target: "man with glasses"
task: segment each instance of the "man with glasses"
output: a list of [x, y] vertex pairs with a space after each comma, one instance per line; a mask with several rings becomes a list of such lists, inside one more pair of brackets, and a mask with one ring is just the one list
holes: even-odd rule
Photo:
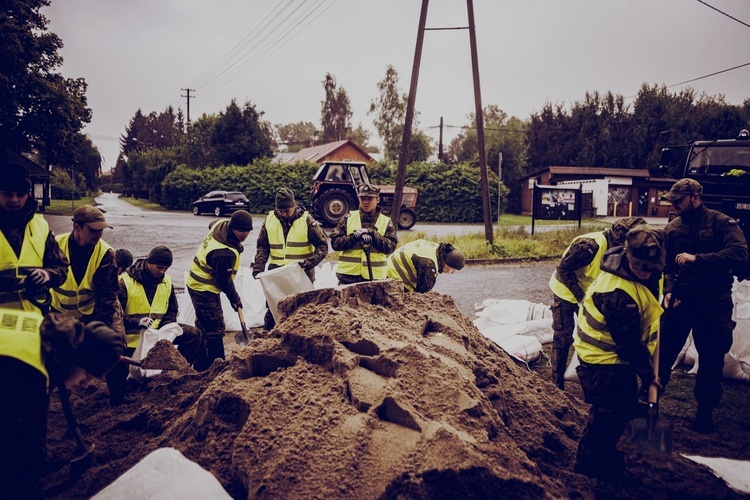
[[662, 198], [672, 203], [677, 215], [666, 227], [665, 312], [662, 321], [660, 357], [660, 382], [665, 388], [670, 378], [671, 369], [691, 330], [699, 356], [699, 365], [694, 392], [698, 404], [693, 430], [705, 434], [715, 431], [712, 413], [721, 400], [722, 390], [721, 382], [725, 355], [731, 348], [735, 323], [732, 319], [733, 307], [732, 295], [733, 269], [745, 264], [748, 257], [747, 243], [742, 231], [734, 219], [720, 212], [706, 208], [702, 201], [703, 187], [693, 179], [684, 178], [674, 184], [667, 195]]

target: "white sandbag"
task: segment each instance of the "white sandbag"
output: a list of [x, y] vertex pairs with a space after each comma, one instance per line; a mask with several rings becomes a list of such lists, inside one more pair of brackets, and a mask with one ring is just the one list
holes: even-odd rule
[[292, 263], [281, 267], [267, 271], [258, 275], [266, 301], [275, 321], [278, 321], [278, 314], [277, 305], [280, 300], [288, 296], [307, 291], [315, 290], [312, 283], [307, 275], [297, 263]]
[[316, 267], [315, 276], [314, 288], [318, 290], [326, 288], [335, 288], [338, 284], [338, 279], [336, 275], [337, 264], [333, 262], [325, 262]]
[[705, 466], [717, 477], [725, 481], [731, 489], [742, 494], [750, 494], [750, 461], [728, 459], [724, 458], [713, 458], [682, 454], [683, 457]]
[[564, 380], [568, 382], [572, 382], [580, 384], [576, 369], [580, 362], [578, 357], [576, 353], [574, 352], [570, 362], [567, 367], [564, 373]]
[[510, 355], [529, 363], [538, 361], [541, 356], [542, 348], [541, 343], [534, 337], [515, 335], [496, 343]]
[[539, 304], [524, 300], [498, 299], [488, 299], [483, 302], [481, 306], [475, 306], [475, 309], [481, 309], [476, 312], [476, 316], [487, 318], [495, 324], [506, 324], [524, 322], [531, 320], [541, 319], [547, 317], [551, 317], [551, 311], [550, 307], [543, 304]]
[[552, 318], [535, 319], [525, 322], [523, 328], [518, 333], [518, 335], [533, 336], [537, 338], [541, 344], [551, 343], [553, 339]]
[[[135, 361], [140, 361], [144, 359], [152, 347], [160, 340], [167, 340], [174, 343], [175, 338], [183, 333], [183, 329], [177, 323], [173, 322], [161, 326], [158, 330], [151, 328], [141, 330], [138, 344], [132, 357]], [[162, 370], [146, 370], [134, 365], [129, 366], [129, 376], [134, 379], [139, 380], [156, 376], [162, 372]]]
[[482, 335], [497, 343], [499, 343], [518, 334], [524, 327], [526, 323], [513, 323], [515, 324], [503, 325], [496, 325], [490, 326], [480, 331]]
[[186, 457], [174, 448], [159, 448], [149, 454], [134, 466], [92, 498], [96, 500], [123, 500], [128, 499], [151, 500], [177, 500], [232, 499], [214, 475]]

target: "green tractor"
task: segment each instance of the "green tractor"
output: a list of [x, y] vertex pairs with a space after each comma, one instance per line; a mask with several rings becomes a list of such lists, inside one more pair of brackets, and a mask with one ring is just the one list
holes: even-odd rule
[[[358, 186], [370, 183], [365, 163], [346, 161], [330, 161], [322, 164], [315, 175], [311, 191], [310, 203], [314, 217], [325, 226], [334, 227], [347, 213], [358, 208], [358, 198], [356, 194]], [[399, 229], [406, 230], [412, 228], [417, 220], [415, 211], [418, 193], [415, 188], [404, 187], [402, 201], [398, 223]], [[390, 215], [396, 186], [386, 186], [380, 185], [380, 206], [383, 214]]]

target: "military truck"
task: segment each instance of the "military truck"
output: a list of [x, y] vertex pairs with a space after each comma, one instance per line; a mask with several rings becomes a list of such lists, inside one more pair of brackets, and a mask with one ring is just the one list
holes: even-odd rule
[[[326, 226], [333, 227], [350, 211], [358, 208], [357, 187], [363, 184], [371, 184], [365, 163], [350, 161], [330, 161], [322, 164], [314, 176], [311, 192], [310, 203], [313, 215], [321, 223]], [[418, 191], [411, 187], [404, 187], [402, 201], [398, 223], [399, 229], [410, 229], [417, 222], [416, 207]], [[390, 215], [395, 193], [395, 186], [380, 185], [380, 206], [383, 214]]]
[[[693, 178], [703, 186], [703, 202], [707, 208], [719, 211], [736, 219], [743, 230], [746, 238], [750, 240], [750, 132], [744, 128], [735, 139], [696, 140], [685, 145], [664, 147], [662, 151], [658, 173], [670, 175], [675, 178]], [[750, 265], [743, 270], [734, 270], [736, 275], [746, 278], [750, 278]]]

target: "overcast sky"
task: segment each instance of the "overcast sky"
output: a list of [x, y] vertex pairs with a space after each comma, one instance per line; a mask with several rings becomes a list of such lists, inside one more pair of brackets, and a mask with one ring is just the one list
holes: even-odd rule
[[[381, 145], [367, 112], [389, 63], [398, 71], [402, 92], [409, 91], [421, 0], [55, 0], [43, 12], [50, 21], [49, 29], [64, 40], [62, 75], [85, 78], [89, 85], [87, 96], [94, 117], [85, 129], [104, 157], [104, 171], [114, 166], [119, 150], [118, 139], [137, 109], [160, 112], [170, 105], [186, 110], [183, 88], [195, 89], [189, 112], [193, 121], [203, 113], [218, 114], [235, 98], [240, 105], [250, 100], [272, 125], [309, 120], [319, 128], [324, 75], [329, 71], [349, 95], [353, 112], [352, 126], [360, 124], [373, 132], [370, 143]], [[642, 83], [673, 85], [750, 63], [750, 0], [483, 0], [474, 0], [482, 100], [524, 120], [548, 103], [567, 105], [584, 98], [585, 91], [620, 92], [631, 104]], [[421, 129], [437, 140], [440, 116], [448, 126], [466, 126], [468, 114], [475, 111], [468, 30], [443, 30], [426, 32], [416, 100]], [[732, 105], [750, 98], [750, 69], [749, 65], [686, 84], [712, 95], [723, 94]], [[467, 3], [459, 0], [433, 0], [428, 7], [427, 28], [467, 27]], [[445, 129], [446, 144], [460, 130]]]

